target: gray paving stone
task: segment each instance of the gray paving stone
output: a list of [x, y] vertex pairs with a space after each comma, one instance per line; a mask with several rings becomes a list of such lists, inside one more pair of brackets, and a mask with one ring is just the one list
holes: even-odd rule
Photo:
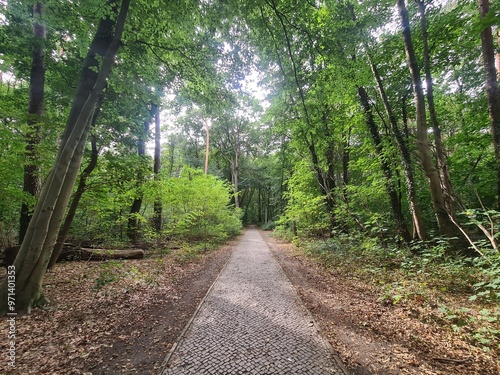
[[295, 290], [273, 257], [257, 230], [249, 229], [233, 253], [228, 263], [207, 295], [196, 315], [173, 351], [166, 358], [161, 374], [166, 375], [196, 374], [200, 375], [225, 374], [231, 375], [246, 374], [264, 375], [279, 374], [305, 374], [310, 375], [346, 374], [335, 359], [327, 342], [317, 331], [315, 324], [300, 300]]

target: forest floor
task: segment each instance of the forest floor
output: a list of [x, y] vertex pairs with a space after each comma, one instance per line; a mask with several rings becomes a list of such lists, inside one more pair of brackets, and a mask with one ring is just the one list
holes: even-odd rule
[[[235, 239], [219, 249], [198, 256], [191, 251], [178, 250], [141, 260], [98, 262], [62, 262], [45, 277], [44, 288], [53, 305], [46, 309], [36, 309], [29, 315], [17, 315], [16, 320], [16, 366], [12, 369], [6, 364], [8, 322], [4, 318], [0, 322], [0, 350], [4, 356], [0, 362], [0, 374], [157, 374], [165, 357], [226, 262], [236, 241]], [[375, 374], [495, 375], [500, 373], [500, 366], [498, 358], [458, 338], [438, 321], [422, 323], [421, 314], [404, 304], [388, 305], [380, 301], [373, 285], [358, 278], [337, 274], [302, 254], [294, 245], [276, 240], [267, 233], [261, 232], [272, 251], [332, 345], [354, 375]]]
[[[295, 287], [306, 306], [311, 312], [328, 340], [347, 366], [353, 375], [388, 375], [403, 374], [434, 375], [500, 375], [500, 360], [496, 354], [487, 352], [463, 340], [453, 333], [433, 312], [437, 306], [430, 310], [422, 304], [414, 303], [388, 304], [380, 299], [380, 292], [374, 283], [345, 272], [337, 272], [306, 256], [292, 244], [275, 239], [265, 231], [263, 234], [274, 255]], [[465, 296], [448, 294], [447, 305], [463, 306]]]

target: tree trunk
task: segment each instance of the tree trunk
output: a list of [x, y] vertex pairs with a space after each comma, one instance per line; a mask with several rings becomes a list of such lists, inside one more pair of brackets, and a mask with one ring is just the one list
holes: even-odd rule
[[[495, 56], [492, 31], [492, 27], [486, 27], [481, 33], [483, 63], [486, 75], [486, 90], [488, 105], [488, 109], [490, 121], [490, 127], [493, 138], [496, 165], [497, 189], [497, 210], [500, 210], [500, 97], [495, 66]], [[482, 20], [490, 12], [488, 0], [479, 0], [479, 12]]]
[[497, 30], [497, 47], [496, 60], [496, 64], [497, 82], [499, 82], [500, 80], [500, 27], [498, 27]]
[[349, 173], [350, 151], [350, 145], [351, 127], [348, 127], [347, 132], [342, 134], [342, 176], [343, 188], [342, 190], [344, 198], [346, 202], [348, 201], [347, 192], [347, 188], [349, 184]]
[[[77, 189], [72, 199], [71, 203], [60, 231], [47, 268], [50, 269], [55, 265], [63, 248], [65, 242], [68, 236], [81, 198], [86, 189], [86, 182], [88, 177], [93, 171], [97, 165], [98, 159], [98, 151], [95, 137], [91, 136], [91, 158], [88, 165], [81, 174]], [[93, 116], [92, 125], [94, 124], [98, 116], [99, 109], [97, 108]]]
[[[325, 152], [325, 156], [327, 164], [327, 169], [324, 178], [326, 193], [326, 201], [330, 223], [330, 231], [340, 224], [338, 221], [334, 212], [336, 204], [335, 199], [336, 180], [335, 175], [335, 155], [334, 144], [332, 141], [328, 141], [327, 148]], [[324, 108], [322, 116], [322, 121], [324, 128], [324, 135], [326, 139], [332, 139], [332, 133], [329, 126], [328, 113], [328, 109]], [[345, 225], [342, 225], [342, 229], [345, 230]]]
[[[14, 264], [16, 275], [15, 310], [29, 312], [31, 308], [47, 302], [46, 298], [41, 294], [41, 286], [59, 230], [78, 172], [83, 156], [83, 152], [90, 126], [90, 120], [96, 103], [104, 88], [116, 54], [118, 50], [130, 0], [122, 0], [121, 6], [118, 16], [116, 7], [112, 8], [113, 17], [108, 17], [100, 22], [87, 56], [64, 133], [61, 140], [61, 145], [54, 165], [41, 192], [26, 234]], [[13, 310], [7, 305], [8, 283], [6, 278], [0, 287], [0, 313], [5, 313]], [[96, 55], [97, 46], [105, 47], [106, 53], [100, 64]], [[101, 66], [97, 73], [95, 68]], [[109, 38], [113, 33], [115, 28], [114, 36]], [[111, 20], [116, 18], [116, 27], [115, 22]]]
[[207, 174], [208, 174], [209, 155], [210, 151], [210, 136], [208, 120], [205, 120], [206, 140], [205, 160], [204, 173]]
[[[154, 165], [154, 176], [157, 181], [160, 179], [161, 159], [161, 140], [160, 117], [160, 113], [159, 108], [155, 115], [155, 142]], [[155, 199], [153, 208], [154, 212], [153, 222], [153, 226], [157, 233], [161, 232], [162, 224], [162, 202], [160, 197]]]
[[426, 86], [429, 115], [434, 137], [436, 155], [438, 171], [444, 196], [446, 209], [453, 217], [454, 215], [456, 200], [456, 195], [453, 188], [446, 159], [446, 156], [442, 140], [441, 132], [435, 107], [434, 98], [432, 77], [430, 65], [430, 57], [428, 43], [428, 39], [427, 24], [425, 2], [422, 0], [417, 1], [421, 20], [421, 24], [423, 43], [423, 55]]
[[235, 155], [233, 162], [231, 164], [231, 169], [232, 179], [234, 190], [234, 196], [235, 208], [239, 208], [240, 207], [239, 198], [239, 156], [237, 151]]
[[394, 183], [393, 175], [390, 166], [384, 153], [382, 141], [376, 124], [373, 117], [372, 110], [369, 103], [369, 98], [364, 87], [358, 87], [357, 89], [360, 101], [363, 107], [365, 114], [366, 123], [371, 135], [375, 147], [376, 153], [380, 160], [381, 168], [386, 181], [386, 188], [394, 217], [396, 222], [397, 232], [402, 237], [405, 242], [410, 242], [412, 238], [407, 226], [401, 207], [399, 196], [397, 193], [397, 189]]
[[145, 157], [145, 145], [149, 132], [149, 128], [151, 120], [155, 115], [158, 109], [157, 105], [152, 105], [149, 113], [149, 117], [143, 124], [143, 132], [139, 136], [137, 143], [137, 153], [141, 161], [140, 169], [139, 169], [136, 182], [138, 191], [131, 206], [127, 228], [127, 235], [132, 243], [136, 243], [138, 237], [139, 221], [137, 215], [139, 214], [142, 204], [143, 197], [142, 188], [144, 181], [143, 161]]
[[417, 135], [417, 142], [419, 154], [423, 169], [428, 181], [433, 207], [441, 234], [452, 238], [455, 235], [456, 229], [449, 216], [446, 208], [444, 195], [442, 190], [438, 172], [431, 155], [427, 133], [427, 125], [425, 103], [420, 73], [411, 37], [409, 19], [406, 7], [404, 0], [397, 0], [397, 4], [401, 22], [403, 37], [407, 60], [413, 85], [416, 111]]
[[[311, 157], [313, 167], [316, 175], [316, 179], [318, 183], [321, 193], [325, 197], [325, 201], [327, 212], [329, 216], [330, 225], [330, 229], [333, 229], [337, 224], [337, 223], [334, 211], [336, 205], [334, 193], [335, 185], [335, 180], [333, 179], [330, 180], [325, 174], [319, 164], [319, 159], [316, 150], [314, 141], [310, 140], [312, 141], [307, 141], [309, 150]], [[334, 166], [329, 166], [329, 170], [332, 171]]]
[[[33, 27], [34, 43], [33, 47], [29, 89], [28, 128], [26, 136], [26, 149], [24, 169], [24, 179], [23, 192], [29, 196], [36, 197], [39, 193], [41, 184], [39, 176], [39, 162], [40, 158], [38, 148], [40, 141], [40, 128], [39, 123], [43, 110], [45, 73], [44, 54], [44, 41], [46, 37], [46, 29], [41, 20], [42, 16], [43, 4], [39, 2], [33, 6]], [[19, 242], [21, 244], [25, 236], [32, 214], [31, 205], [27, 202], [23, 202], [20, 215]]]
[[414, 227], [415, 233], [421, 241], [425, 241], [427, 238], [425, 226], [421, 214], [420, 207], [418, 203], [417, 198], [411, 154], [407, 140], [402, 133], [398, 126], [396, 118], [393, 112], [388, 99], [379, 73], [377, 68], [373, 62], [370, 62], [371, 69], [377, 84], [378, 90], [385, 109], [401, 155], [403, 170], [405, 177], [407, 197]]

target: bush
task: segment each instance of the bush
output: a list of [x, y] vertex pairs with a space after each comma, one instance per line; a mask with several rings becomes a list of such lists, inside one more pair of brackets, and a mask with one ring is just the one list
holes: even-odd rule
[[[193, 241], [223, 241], [240, 233], [242, 226], [240, 218], [242, 212], [229, 205], [232, 190], [230, 185], [212, 175], [206, 175], [200, 170], [184, 167], [180, 176], [166, 179], [162, 181], [153, 181], [152, 184], [156, 184], [155, 190], [161, 197], [163, 208], [163, 216], [165, 220], [163, 224], [166, 229], [166, 234], [178, 238]], [[149, 195], [150, 199], [155, 196]]]
[[275, 229], [276, 225], [277, 224], [273, 221], [269, 221], [261, 226], [261, 229], [265, 231], [269, 231]]
[[318, 189], [316, 180], [314, 176], [314, 172], [306, 162], [299, 162], [295, 167], [293, 175], [288, 181], [288, 190], [285, 196], [288, 202], [284, 214], [276, 223], [280, 232], [286, 231], [290, 231], [293, 236], [305, 237], [323, 235], [328, 234], [330, 225], [328, 214], [325, 205], [325, 199]]

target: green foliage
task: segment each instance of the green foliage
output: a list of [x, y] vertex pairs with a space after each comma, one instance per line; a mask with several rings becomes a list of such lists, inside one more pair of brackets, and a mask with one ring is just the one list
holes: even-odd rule
[[122, 277], [120, 270], [123, 268], [123, 264], [119, 261], [110, 260], [102, 263], [101, 266], [101, 271], [99, 275], [96, 279], [94, 288], [98, 291], [107, 285], [114, 282], [118, 280]]
[[[82, 198], [80, 205], [72, 227], [71, 236], [74, 240], [90, 242], [94, 244], [118, 244], [126, 242], [126, 227], [131, 205], [137, 193], [138, 188], [134, 180], [129, 176], [136, 176], [139, 170], [146, 167], [142, 163], [138, 163], [137, 155], [118, 154], [111, 152], [107, 152], [100, 158], [96, 169], [89, 178], [86, 191]], [[145, 218], [141, 215], [137, 215], [138, 219], [143, 222]]]
[[323, 235], [328, 233], [329, 221], [325, 206], [325, 200], [318, 190], [313, 171], [308, 162], [300, 162], [295, 165], [294, 171], [288, 182], [288, 189], [284, 197], [288, 202], [283, 216], [276, 223], [282, 230], [297, 231], [293, 234], [301, 237]]
[[226, 183], [212, 175], [206, 175], [200, 170], [184, 167], [180, 176], [168, 178], [161, 181], [151, 181], [149, 188], [157, 194], [148, 195], [150, 199], [160, 196], [163, 206], [165, 234], [188, 240], [221, 241], [240, 233], [241, 228], [240, 213], [230, 206], [231, 187]]
[[453, 332], [466, 336], [470, 342], [488, 352], [500, 348], [500, 308], [484, 308], [477, 312], [470, 308], [461, 307], [457, 308], [442, 305], [437, 309], [443, 320], [449, 324]]
[[473, 301], [478, 300], [493, 303], [500, 301], [500, 254], [498, 252], [486, 254], [484, 257], [474, 259], [475, 266], [481, 269], [482, 276], [481, 280], [473, 285], [475, 294], [472, 295], [469, 299]]
[[[491, 263], [482, 258], [474, 260], [450, 258], [446, 253], [444, 244], [439, 243], [435, 246], [427, 247], [420, 243], [412, 244], [419, 247], [419, 256], [415, 256], [409, 248], [404, 248], [388, 243], [382, 244], [379, 239], [357, 235], [340, 235], [323, 241], [302, 241], [300, 245], [305, 254], [315, 259], [329, 269], [347, 278], [356, 278], [369, 284], [379, 296], [378, 301], [387, 306], [400, 306], [409, 307], [416, 311], [422, 306], [419, 317], [424, 322], [437, 322], [462, 336], [471, 343], [488, 351], [500, 349], [500, 311], [497, 306], [498, 298], [498, 257]], [[445, 305], [442, 301], [447, 301], [450, 294], [456, 295], [462, 305]], [[470, 296], [468, 304], [462, 296]]]
[[273, 221], [269, 221], [261, 226], [261, 229], [265, 231], [269, 231], [275, 229], [276, 225], [277, 224]]

